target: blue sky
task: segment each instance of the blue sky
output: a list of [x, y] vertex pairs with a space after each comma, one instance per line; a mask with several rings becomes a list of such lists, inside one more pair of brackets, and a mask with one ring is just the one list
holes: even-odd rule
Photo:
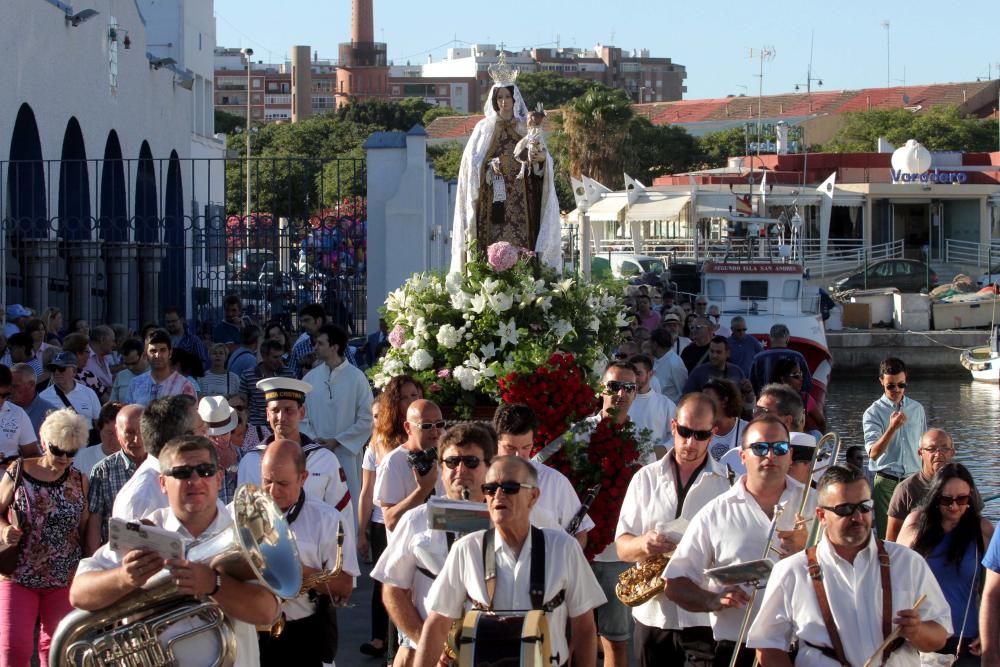
[[[920, 0], [814, 2], [701, 2], [594, 0], [495, 3], [446, 0], [375, 0], [375, 39], [387, 42], [389, 58], [397, 64], [425, 62], [429, 54], [440, 60], [448, 47], [474, 43], [504, 43], [510, 48], [553, 45], [558, 38], [563, 47], [592, 48], [597, 42], [629, 49], [648, 48], [653, 56], [668, 57], [688, 68], [686, 100], [758, 92], [760, 61], [747, 55], [765, 45], [774, 49], [776, 57], [764, 64], [763, 93], [791, 92], [797, 82], [805, 88], [810, 57], [810, 39], [814, 35], [812, 71], [825, 85], [813, 89], [832, 90], [885, 86], [887, 77], [886, 31], [882, 21], [889, 21], [889, 70], [894, 85], [940, 83], [1000, 77], [1000, 42], [995, 35], [1000, 22], [1000, 1], [970, 0], [960, 3]], [[308, 44], [323, 57], [335, 58], [337, 45], [350, 37], [351, 0], [293, 0], [286, 2], [255, 0], [215, 0], [218, 45], [255, 48], [255, 59], [282, 61], [294, 44]]]

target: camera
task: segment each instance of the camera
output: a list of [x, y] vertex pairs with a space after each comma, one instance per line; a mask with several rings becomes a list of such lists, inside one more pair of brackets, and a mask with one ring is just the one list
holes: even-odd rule
[[437, 460], [437, 451], [435, 447], [430, 449], [413, 452], [409, 452], [407, 455], [408, 464], [422, 477], [427, 475], [436, 464]]

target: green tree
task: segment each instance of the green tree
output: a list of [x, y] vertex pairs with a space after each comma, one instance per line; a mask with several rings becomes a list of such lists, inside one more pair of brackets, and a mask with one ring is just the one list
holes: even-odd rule
[[899, 146], [914, 138], [931, 151], [989, 151], [995, 147], [994, 124], [990, 121], [975, 118], [962, 114], [956, 106], [937, 106], [918, 113], [903, 109], [859, 111], [847, 114], [843, 124], [834, 137], [823, 149], [828, 152], [867, 152], [876, 150], [878, 137], [883, 137], [892, 144]]
[[429, 126], [436, 118], [459, 115], [457, 111], [449, 107], [434, 106], [425, 112], [422, 117], [422, 123], [425, 128]]
[[457, 179], [459, 171], [464, 148], [460, 142], [450, 142], [449, 143], [437, 145], [429, 145], [427, 148], [427, 153], [435, 169], [436, 175], [446, 180], [450, 180]]
[[645, 117], [635, 115], [630, 122], [627, 139], [623, 146], [623, 166], [624, 172], [648, 185], [657, 177], [664, 174], [685, 172], [689, 167], [697, 151], [695, 139], [683, 128], [670, 125], [655, 126]]
[[741, 156], [747, 153], [746, 137], [743, 127], [735, 127], [727, 130], [706, 134], [696, 139], [696, 152], [692, 159], [693, 165], [699, 168], [715, 168], [725, 166], [728, 158], [732, 156]]
[[224, 134], [230, 134], [234, 132], [236, 127], [241, 127], [245, 125], [246, 118], [217, 109], [214, 110], [214, 132]]
[[624, 147], [634, 116], [628, 98], [623, 90], [593, 89], [567, 103], [560, 114], [555, 117], [556, 136], [554, 149], [558, 151], [562, 168], [571, 176], [584, 174], [614, 189], [623, 187]]
[[386, 130], [407, 131], [416, 125], [421, 123], [424, 114], [434, 106], [418, 98], [407, 98], [399, 102], [391, 102], [372, 100], [358, 100], [352, 99], [350, 103], [339, 108], [331, 114], [340, 121], [348, 121], [365, 125], [376, 125]]
[[588, 91], [594, 89], [611, 90], [601, 84], [584, 79], [564, 77], [554, 72], [543, 71], [522, 74], [518, 77], [517, 85], [529, 109], [534, 109], [538, 102], [542, 103], [545, 109], [555, 109], [560, 108], [572, 99], [579, 97]]

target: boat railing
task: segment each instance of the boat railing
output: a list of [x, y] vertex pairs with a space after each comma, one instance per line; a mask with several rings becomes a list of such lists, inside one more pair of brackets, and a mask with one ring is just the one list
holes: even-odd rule
[[[718, 306], [721, 315], [725, 316], [724, 323], [728, 324], [728, 317], [739, 315], [750, 316], [758, 315], [765, 316], [787, 316], [816, 315], [820, 313], [820, 298], [818, 294], [809, 296], [789, 297], [745, 297], [731, 296], [723, 297], [707, 294], [709, 306]], [[696, 295], [687, 294], [686, 298], [693, 300]], [[677, 293], [682, 300], [686, 293]]]

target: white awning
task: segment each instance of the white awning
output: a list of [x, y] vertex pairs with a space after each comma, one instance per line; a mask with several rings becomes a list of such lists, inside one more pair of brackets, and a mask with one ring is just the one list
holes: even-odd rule
[[676, 220], [680, 213], [690, 200], [690, 196], [666, 197], [653, 197], [647, 195], [631, 206], [626, 215], [626, 221], [669, 221]]
[[[625, 195], [616, 195], [614, 196], [605, 196], [599, 201], [590, 206], [587, 214], [592, 222], [616, 222], [622, 220], [622, 213], [628, 204]], [[568, 214], [567, 218], [572, 221], [577, 221], [580, 212], [579, 209], [575, 209]]]

